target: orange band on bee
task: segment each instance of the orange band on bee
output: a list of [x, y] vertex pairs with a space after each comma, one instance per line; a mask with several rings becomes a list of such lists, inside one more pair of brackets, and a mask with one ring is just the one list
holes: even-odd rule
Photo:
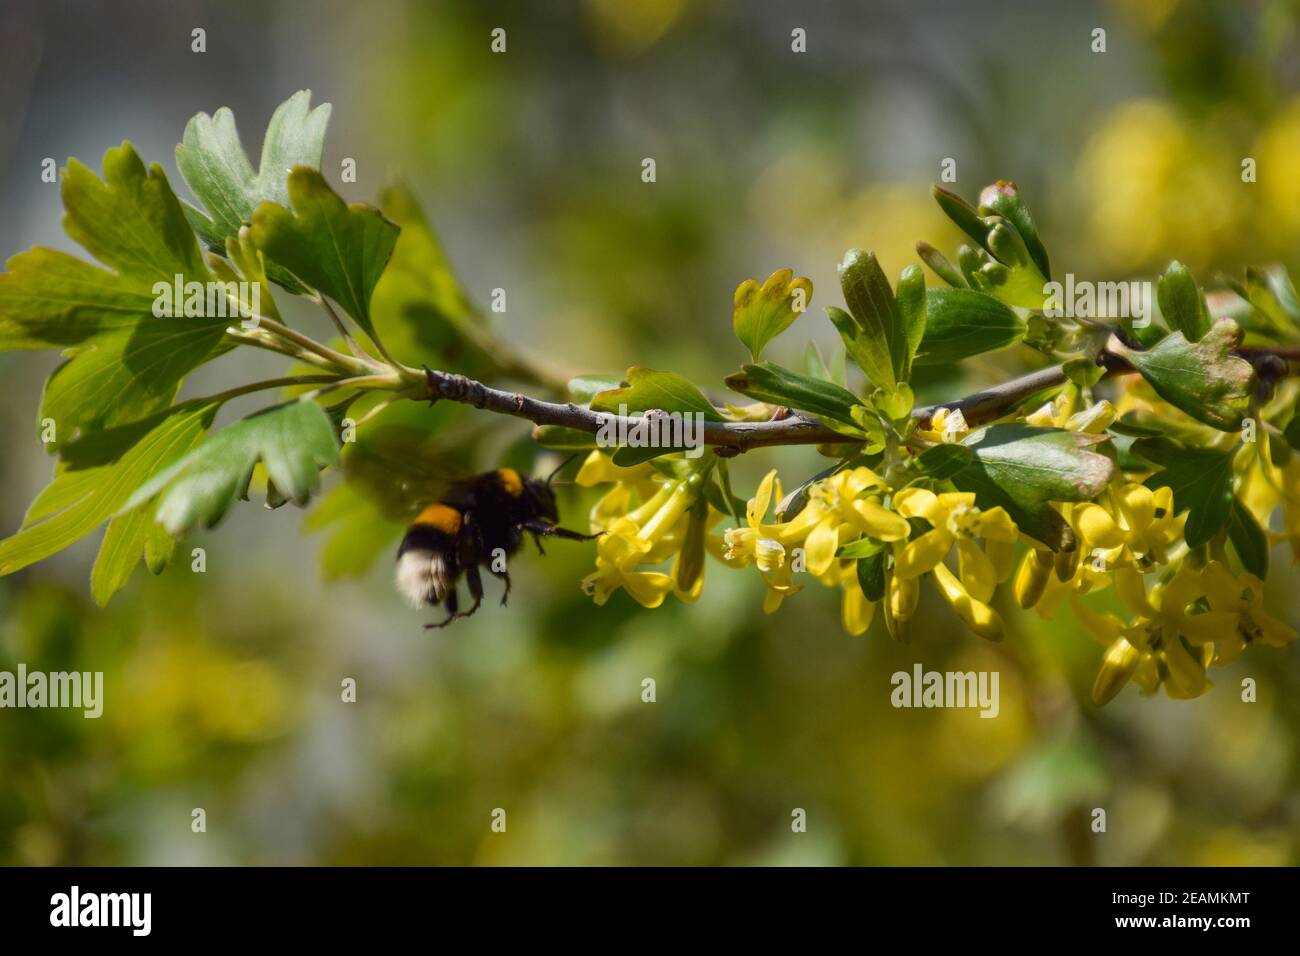
[[442, 503], [434, 503], [425, 508], [415, 519], [414, 524], [419, 525], [425, 525], [448, 534], [455, 534], [460, 530], [462, 522], [461, 512], [455, 508]]
[[520, 497], [523, 492], [523, 482], [518, 472], [510, 468], [502, 468], [497, 470], [497, 474], [505, 491], [512, 497]]

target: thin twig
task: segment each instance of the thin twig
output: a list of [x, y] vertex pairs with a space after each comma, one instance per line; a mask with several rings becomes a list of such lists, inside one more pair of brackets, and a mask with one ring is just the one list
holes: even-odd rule
[[[594, 434], [605, 428], [633, 428], [640, 419], [598, 412], [577, 404], [542, 401], [520, 393], [496, 389], [462, 375], [426, 369], [428, 399], [461, 403], [531, 421], [536, 425], [560, 426]], [[702, 443], [739, 454], [754, 448], [772, 446], [853, 443], [855, 439], [831, 430], [820, 422], [795, 411], [781, 410], [772, 420], [753, 422], [704, 422], [702, 430]], [[911, 417], [924, 426], [939, 408], [960, 412], [971, 427], [997, 419], [1034, 394], [1062, 385], [1068, 380], [1061, 364], [1038, 370], [948, 403], [917, 407]], [[1265, 360], [1300, 361], [1300, 348], [1242, 348], [1235, 353], [1255, 364]], [[1134, 371], [1130, 364], [1120, 356], [1107, 350], [1098, 361], [1109, 374]]]

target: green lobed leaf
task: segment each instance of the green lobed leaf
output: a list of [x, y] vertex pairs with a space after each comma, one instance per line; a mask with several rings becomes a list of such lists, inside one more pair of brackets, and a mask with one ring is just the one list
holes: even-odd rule
[[[83, 164], [71, 159], [62, 178], [65, 230], [109, 269], [87, 263], [66, 254], [38, 248], [10, 259], [11, 271], [0, 277], [0, 348], [72, 348], [68, 359], [47, 382], [41, 417], [54, 419], [59, 443], [71, 438], [80, 430], [111, 427], [146, 417], [170, 405], [186, 373], [220, 353], [228, 318], [220, 315], [189, 317], [154, 314], [161, 286], [174, 290], [176, 281], [206, 283], [214, 278], [203, 261], [199, 245], [160, 167], [146, 167], [129, 143], [105, 152], [102, 180]], [[173, 311], [184, 305], [173, 301]]]
[[59, 443], [75, 434], [137, 421], [171, 405], [186, 374], [231, 347], [223, 339], [227, 321], [180, 317], [142, 323], [132, 330], [122, 329], [101, 335], [77, 350], [51, 374], [45, 385], [41, 405], [40, 418], [54, 420]]
[[324, 408], [311, 401], [294, 401], [251, 415], [217, 432], [188, 454], [137, 489], [122, 509], [123, 514], [157, 497], [156, 518], [172, 535], [178, 535], [195, 526], [211, 527], [219, 522], [236, 498], [245, 499], [254, 468], [261, 461], [276, 494], [303, 506], [319, 486], [319, 470], [338, 463], [339, 447], [333, 423]]
[[1019, 342], [1026, 332], [1026, 323], [1008, 306], [988, 294], [970, 289], [932, 289], [927, 291], [926, 328], [915, 359], [917, 364], [932, 365], [953, 363], [979, 354], [1004, 348]]
[[1200, 422], [1224, 431], [1237, 431], [1248, 411], [1255, 384], [1255, 373], [1250, 363], [1232, 354], [1241, 337], [1240, 327], [1231, 319], [1220, 318], [1198, 342], [1189, 342], [1182, 332], [1171, 333], [1150, 348], [1138, 351], [1119, 344], [1115, 349], [1137, 369], [1161, 397]]
[[1161, 469], [1147, 478], [1144, 483], [1152, 491], [1167, 486], [1173, 491], [1175, 513], [1189, 512], [1183, 534], [1189, 547], [1196, 548], [1209, 541], [1228, 523], [1233, 508], [1232, 473], [1232, 454], [1202, 449], [1184, 448], [1168, 440], [1147, 438], [1136, 441], [1133, 448], [1143, 457], [1160, 465]]
[[[213, 251], [224, 254], [227, 241], [238, 236], [241, 227], [250, 220], [257, 205], [265, 200], [287, 206], [290, 200], [286, 181], [293, 166], [320, 167], [331, 107], [329, 103], [310, 108], [310, 89], [295, 93], [275, 110], [267, 127], [258, 171], [254, 172], [242, 146], [231, 110], [222, 106], [212, 117], [202, 111], [191, 118], [175, 151], [179, 172], [207, 212], [187, 205], [184, 210], [193, 228]], [[301, 291], [291, 275], [272, 263], [269, 268], [271, 278], [295, 292]]]
[[774, 272], [761, 284], [755, 279], [748, 279], [737, 286], [733, 298], [733, 329], [736, 336], [749, 350], [755, 362], [759, 361], [765, 345], [787, 329], [807, 308], [812, 296], [812, 282], [804, 277], [795, 278], [791, 269], [782, 269]]
[[1071, 550], [1076, 546], [1072, 531], [1051, 503], [1090, 500], [1102, 492], [1116, 472], [1113, 458], [1092, 449], [1108, 437], [1016, 423], [1005, 423], [986, 427], [969, 435], [962, 443], [973, 451], [974, 460], [950, 478], [959, 490], [974, 492], [980, 508], [1003, 506], [1022, 532], [1054, 550]]
[[306, 166], [295, 166], [288, 178], [288, 192], [293, 211], [272, 202], [263, 202], [253, 211], [250, 235], [253, 242], [271, 262], [284, 267], [307, 286], [335, 300], [371, 337], [375, 337], [370, 310], [372, 293], [393, 252], [400, 228], [377, 210], [363, 204], [346, 204], [329, 186], [318, 171]]
[[92, 574], [92, 593], [101, 605], [125, 583], [143, 555], [153, 571], [159, 571], [171, 553], [151, 529], [153, 524], [117, 514], [134, 490], [182, 458], [201, 441], [220, 403], [202, 398], [176, 406], [145, 421], [89, 435], [66, 445], [54, 478], [33, 503], [19, 532], [0, 543], [0, 575], [8, 575], [72, 545], [107, 521], [109, 526]]
[[723, 417], [696, 386], [677, 373], [640, 367], [630, 367], [625, 375], [628, 385], [599, 392], [591, 399], [590, 408], [594, 411], [615, 414], [633, 414], [657, 409], [667, 412], [701, 413], [707, 421], [722, 421]]
[[361, 577], [382, 555], [394, 553], [407, 523], [388, 515], [379, 502], [365, 494], [350, 481], [335, 486], [322, 496], [318, 504], [304, 519], [303, 530], [308, 533], [329, 532], [320, 550], [321, 567], [324, 577], [330, 581], [346, 577]]
[[131, 328], [151, 314], [155, 297], [149, 284], [133, 276], [111, 272], [60, 251], [37, 247], [11, 257], [7, 263], [8, 271], [0, 275], [0, 351], [23, 349], [55, 349], [80, 344], [100, 333]]

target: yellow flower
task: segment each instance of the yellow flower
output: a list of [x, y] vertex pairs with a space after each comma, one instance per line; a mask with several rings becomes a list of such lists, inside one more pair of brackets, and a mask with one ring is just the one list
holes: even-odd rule
[[639, 603], [648, 608], [659, 607], [668, 592], [674, 589], [675, 576], [660, 572], [639, 570], [640, 566], [662, 563], [680, 552], [685, 536], [684, 524], [689, 509], [700, 492], [703, 476], [695, 475], [690, 478], [667, 482], [640, 507], [611, 521], [605, 529], [606, 533], [597, 541], [596, 569], [582, 580], [583, 590], [599, 605], [603, 605], [615, 590], [622, 588]]
[[1297, 632], [1263, 609], [1263, 582], [1253, 574], [1245, 573], [1234, 577], [1220, 561], [1210, 561], [1201, 572], [1203, 589], [1210, 607], [1216, 612], [1225, 612], [1236, 617], [1235, 627], [1223, 629], [1213, 637], [1214, 664], [1223, 665], [1231, 662], [1249, 645], [1257, 642], [1276, 647], [1284, 647], [1297, 639]]
[[1066, 389], [1025, 418], [1026, 423], [1037, 426], [1061, 428], [1087, 434], [1101, 434], [1115, 421], [1117, 414], [1115, 407], [1108, 401], [1100, 401], [1080, 411], [1075, 411], [1075, 400], [1078, 394], [1077, 389]]
[[[905, 518], [923, 518], [931, 524], [931, 529], [895, 550], [895, 575], [906, 579], [913, 578], [937, 568], [953, 547], [957, 547], [961, 585], [978, 602], [988, 602], [998, 584], [1010, 576], [1017, 531], [1015, 524], [1001, 507], [985, 510], [976, 507], [974, 493], [956, 492], [937, 494], [919, 487], [900, 490], [894, 497], [894, 509]], [[986, 547], [982, 550], [976, 542], [982, 539]]]
[[636, 485], [657, 475], [654, 469], [648, 462], [628, 467], [616, 465], [610, 455], [599, 450], [592, 450], [584, 461], [575, 478], [575, 482], [582, 487], [593, 487], [600, 484], [615, 482], [631, 485]]
[[1093, 690], [1094, 700], [1101, 705], [1114, 697], [1131, 677], [1137, 679], [1145, 692], [1152, 693], [1161, 685], [1172, 699], [1185, 699], [1199, 696], [1211, 687], [1204, 673], [1213, 653], [1210, 644], [1216, 635], [1235, 627], [1236, 614], [1214, 611], [1188, 614], [1188, 608], [1204, 595], [1201, 575], [1182, 565], [1169, 580], [1147, 592], [1142, 573], [1129, 567], [1115, 571], [1118, 595], [1137, 616], [1127, 627], [1112, 615], [1093, 612], [1076, 599], [1074, 603], [1076, 615], [1081, 624], [1108, 647]]
[[967, 626], [977, 635], [993, 641], [1000, 641], [1003, 636], [1003, 624], [999, 614], [986, 603], [972, 596], [964, 586], [943, 563], [934, 566], [934, 577], [941, 594]]
[[876, 603], [869, 600], [863, 592], [854, 572], [845, 578], [841, 585], [842, 594], [841, 607], [842, 624], [846, 632], [853, 636], [859, 636], [868, 630], [874, 617]]
[[757, 565], [768, 588], [763, 607], [767, 614], [777, 610], [785, 597], [802, 589], [794, 583], [793, 551], [803, 549], [803, 570], [832, 584], [838, 583], [836, 553], [841, 545], [864, 535], [883, 541], [903, 540], [910, 530], [905, 520], [885, 507], [879, 499], [887, 487], [868, 467], [845, 469], [811, 486], [808, 501], [802, 511], [788, 522], [767, 522], [767, 513], [774, 499], [781, 495], [775, 469], [765, 476], [746, 508], [746, 527], [728, 529], [724, 535], [723, 560], [735, 566]]
[[582, 589], [599, 605], [604, 605], [612, 593], [619, 588], [624, 589], [639, 603], [648, 608], [658, 607], [674, 583], [669, 575], [657, 572], [645, 572], [636, 570], [651, 547], [651, 543], [641, 538], [636, 523], [622, 517], [608, 527], [605, 534], [597, 542], [596, 570], [582, 580]]
[[931, 414], [927, 427], [917, 429], [915, 434], [929, 441], [941, 443], [953, 443], [962, 441], [969, 433], [970, 429], [961, 410], [955, 409], [939, 408]]
[[1166, 486], [1153, 492], [1141, 484], [1131, 483], [1108, 492], [1108, 507], [1098, 503], [1084, 502], [1074, 505], [1071, 511], [1071, 521], [1091, 556], [1098, 549], [1109, 553], [1124, 548], [1124, 554], [1117, 553], [1107, 561], [1108, 567], [1122, 564], [1130, 556], [1143, 567], [1167, 563], [1170, 548], [1181, 540], [1184, 517], [1175, 515], [1172, 489]]
[[883, 481], [865, 466], [838, 472], [816, 484], [810, 491], [810, 507], [816, 505], [821, 518], [808, 533], [804, 543], [807, 570], [816, 577], [825, 574], [830, 567], [841, 544], [865, 536], [881, 541], [889, 542], [905, 540], [911, 530], [906, 521], [881, 503], [881, 495], [888, 489]]

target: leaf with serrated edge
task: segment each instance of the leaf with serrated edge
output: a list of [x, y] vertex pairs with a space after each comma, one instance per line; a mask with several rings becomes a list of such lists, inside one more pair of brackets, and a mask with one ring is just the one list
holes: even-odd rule
[[500, 376], [500, 353], [492, 348], [493, 340], [487, 317], [476, 307], [457, 276], [437, 232], [410, 189], [400, 184], [387, 187], [381, 197], [381, 212], [401, 229], [390, 259], [371, 295], [371, 320], [387, 347], [410, 364], [437, 367], [454, 366], [459, 373], [478, 379]]
[[[192, 117], [175, 152], [178, 169], [192, 192], [206, 208], [206, 213], [189, 205], [184, 208], [189, 221], [211, 249], [224, 253], [226, 242], [237, 236], [242, 225], [249, 221], [256, 206], [264, 200], [288, 206], [287, 179], [292, 166], [320, 167], [331, 107], [329, 103], [310, 108], [310, 90], [298, 91], [275, 110], [265, 134], [259, 170], [254, 172], [241, 144], [232, 111], [224, 106], [211, 116], [201, 112]], [[298, 292], [291, 276], [272, 267], [272, 278]]]
[[[202, 438], [220, 403], [210, 400], [195, 400], [175, 407], [147, 421], [106, 432], [97, 433], [67, 446], [53, 481], [34, 502], [19, 532], [0, 543], [0, 575], [10, 574], [70, 546], [111, 518], [110, 529], [121, 519], [114, 518], [136, 488], [183, 457]], [[114, 549], [122, 549], [122, 556], [103, 558], [114, 567], [101, 569], [102, 583], [95, 598], [104, 600], [126, 580], [130, 570], [123, 565], [134, 547], [132, 569], [147, 546], [148, 538], [118, 530], [111, 543]]]
[[[74, 348], [47, 384], [41, 417], [55, 420], [59, 443], [76, 436], [78, 429], [110, 427], [147, 416], [170, 405], [186, 373], [219, 353], [228, 317], [154, 316], [157, 283], [174, 289], [175, 281], [206, 283], [212, 279], [196, 240], [160, 167], [147, 168], [128, 143], [105, 153], [103, 179], [76, 160], [70, 161], [62, 179], [66, 231], [113, 272], [65, 254], [37, 248], [10, 260], [11, 271], [0, 277], [0, 348]], [[174, 312], [184, 304], [172, 302]]]
[[338, 442], [333, 424], [325, 410], [312, 401], [295, 401], [251, 415], [215, 433], [194, 450], [136, 490], [122, 510], [123, 514], [157, 497], [156, 519], [174, 536], [196, 525], [211, 527], [220, 521], [236, 498], [245, 498], [254, 467], [260, 462], [278, 493], [302, 506], [319, 487], [319, 470], [338, 464]]
[[1115, 343], [1114, 348], [1139, 371], [1161, 397], [1197, 420], [1223, 431], [1237, 431], [1248, 411], [1255, 384], [1254, 368], [1250, 363], [1232, 354], [1241, 337], [1240, 327], [1232, 319], [1220, 318], [1198, 342], [1189, 342], [1181, 332], [1173, 332], [1148, 349], [1140, 351]]
[[304, 284], [335, 300], [369, 335], [374, 336], [370, 310], [371, 295], [393, 251], [400, 229], [374, 208], [361, 204], [345, 204], [316, 169], [297, 165], [289, 175], [288, 190], [293, 212], [273, 202], [262, 202], [253, 213], [250, 236], [255, 246], [272, 262], [287, 269]]

